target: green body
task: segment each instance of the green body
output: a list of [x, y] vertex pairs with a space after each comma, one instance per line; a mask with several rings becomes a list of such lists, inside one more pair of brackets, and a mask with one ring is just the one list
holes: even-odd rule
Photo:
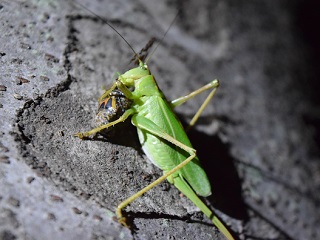
[[229, 240], [234, 239], [230, 233], [223, 224], [203, 202], [199, 198], [197, 195], [205, 197], [211, 194], [211, 187], [205, 172], [200, 165], [200, 163], [184, 129], [174, 113], [173, 108], [181, 104], [200, 93], [213, 87], [213, 89], [192, 120], [190, 125], [193, 125], [196, 120], [213, 96], [220, 83], [216, 80], [189, 94], [169, 103], [158, 87], [146, 64], [140, 61], [140, 66], [130, 70], [119, 76], [117, 80], [110, 89], [105, 92], [100, 98], [100, 100], [108, 98], [111, 92], [117, 88], [123, 93], [126, 98], [132, 101], [132, 105], [118, 119], [84, 133], [79, 133], [75, 135], [81, 138], [89, 136], [125, 120], [131, 116], [132, 124], [137, 127], [138, 135], [143, 149], [148, 158], [157, 166], [164, 171], [164, 175], [124, 201], [117, 208], [118, 221], [125, 225], [127, 224], [122, 214], [122, 209], [159, 183], [166, 179], [176, 187], [194, 203], [217, 227]]
[[[146, 64], [141, 61], [135, 51], [122, 35], [112, 26], [106, 21], [95, 14], [84, 6], [77, 3], [99, 18], [113, 29], [128, 45], [139, 60], [139, 67], [130, 70], [119, 76], [113, 86], [102, 95], [99, 100], [104, 102], [103, 109], [108, 111], [98, 112], [98, 121], [103, 124], [87, 132], [74, 134], [80, 138], [87, 137], [124, 121], [131, 116], [132, 123], [136, 126], [141, 144], [145, 153], [154, 164], [164, 171], [164, 175], [156, 180], [119, 204], [116, 210], [118, 221], [127, 227], [125, 216], [124, 218], [122, 214], [122, 209], [149, 190], [166, 179], [176, 187], [194, 203], [213, 223], [224, 235], [227, 239], [231, 240], [235, 239], [224, 225], [204, 203], [200, 200], [197, 194], [204, 197], [211, 194], [211, 186], [205, 173], [188, 138], [184, 129], [174, 113], [173, 108], [183, 103], [206, 90], [213, 89], [194, 116], [190, 123], [188, 128], [193, 126], [214, 95], [219, 84], [219, 80], [214, 80], [201, 88], [187, 95], [172, 101], [168, 102], [158, 87]], [[118, 102], [124, 95], [128, 103], [133, 102], [131, 106], [127, 108], [127, 104], [122, 104]], [[116, 120], [109, 122], [112, 117], [117, 116], [119, 109], [122, 115]], [[112, 91], [118, 89], [116, 94]], [[121, 97], [117, 94], [121, 91]], [[108, 103], [111, 103], [111, 109]]]
[[[149, 95], [141, 97], [138, 101], [134, 102], [132, 108], [136, 110], [136, 114], [150, 120], [160, 128], [175, 139], [183, 144], [192, 148], [191, 144], [180, 122], [177, 118], [167, 100], [163, 96], [155, 96], [151, 93], [148, 93]], [[149, 159], [158, 167], [164, 171], [165, 173], [184, 161], [190, 154], [179, 147], [144, 130], [137, 127], [138, 134], [143, 150]], [[196, 156], [192, 161], [178, 171], [173, 174], [168, 178], [169, 182], [174, 184], [176, 178], [184, 178], [191, 186], [196, 193], [201, 196], [209, 196], [211, 193], [211, 187], [205, 172], [200, 165], [199, 159]], [[149, 75], [150, 80], [148, 84], [156, 86], [152, 75]]]

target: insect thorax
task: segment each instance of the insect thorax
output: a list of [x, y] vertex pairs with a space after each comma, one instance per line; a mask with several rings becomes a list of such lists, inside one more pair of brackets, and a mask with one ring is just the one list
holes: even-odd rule
[[129, 109], [132, 103], [119, 89], [115, 89], [105, 98], [100, 101], [99, 104], [98, 111], [96, 115], [95, 120], [98, 126], [104, 125], [111, 122], [116, 120], [123, 115], [124, 112]]

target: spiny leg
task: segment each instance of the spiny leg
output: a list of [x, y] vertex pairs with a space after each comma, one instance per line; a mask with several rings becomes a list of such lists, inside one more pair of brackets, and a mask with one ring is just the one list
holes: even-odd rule
[[186, 130], [187, 131], [192, 127], [193, 127], [196, 122], [199, 118], [205, 108], [209, 103], [215, 94], [217, 89], [219, 86], [219, 81], [217, 80], [213, 80], [213, 81], [198, 89], [185, 96], [179, 98], [172, 101], [171, 102], [171, 106], [174, 108], [180, 105], [194, 97], [201, 93], [205, 91], [213, 88], [213, 89], [203, 103], [190, 122]]
[[122, 209], [124, 208], [136, 199], [157, 185], [165, 180], [171, 175], [183, 167], [191, 161], [196, 156], [195, 152], [194, 154], [190, 156], [181, 163], [153, 182], [122, 202], [117, 206], [116, 213], [118, 220], [118, 222], [127, 227], [125, 216], [124, 218], [122, 214]]
[[126, 207], [126, 206], [152, 188], [166, 179], [171, 175], [182, 168], [196, 157], [195, 149], [192, 148], [178, 141], [174, 138], [169, 135], [162, 129], [150, 120], [140, 116], [134, 115], [132, 119], [133, 124], [138, 128], [142, 129], [151, 133], [154, 135], [166, 140], [179, 147], [184, 150], [191, 155], [178, 165], [172, 169], [167, 172], [162, 176], [141, 190], [132, 196], [128, 198], [119, 204], [116, 210], [116, 213], [118, 220], [122, 225], [127, 226], [125, 218], [122, 214], [122, 209]]
[[87, 137], [103, 130], [104, 129], [108, 128], [126, 120], [128, 117], [134, 113], [134, 110], [130, 109], [128, 109], [123, 115], [116, 120], [107, 124], [97, 127], [87, 132], [80, 132], [76, 134], [73, 135], [82, 139], [84, 139], [82, 138]]

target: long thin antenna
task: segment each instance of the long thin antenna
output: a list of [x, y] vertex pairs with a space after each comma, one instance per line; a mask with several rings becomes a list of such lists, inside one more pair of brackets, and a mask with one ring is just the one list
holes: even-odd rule
[[108, 21], [104, 19], [100, 16], [92, 11], [82, 4], [78, 2], [74, 1], [72, 1], [76, 4], [80, 6], [86, 10], [99, 19], [104, 23], [106, 24], [118, 34], [129, 47], [137, 58], [139, 58], [139, 56], [133, 48], [125, 38], [111, 25]]
[[165, 37], [169, 31], [171, 27], [172, 27], [180, 13], [180, 10], [179, 10], [170, 24], [166, 31], [157, 45], [146, 60], [145, 63], [147, 64], [148, 62], [151, 58], [157, 49], [163, 41]]
[[138, 60], [135, 54], [132, 58], [131, 57], [130, 63], [132, 62], [138, 65], [139, 65], [139, 61], [144, 61], [146, 58], [148, 54], [148, 51], [153, 45], [156, 40], [154, 37], [152, 37], [145, 46], [146, 47], [142, 48], [138, 54], [138, 58], [139, 56]]

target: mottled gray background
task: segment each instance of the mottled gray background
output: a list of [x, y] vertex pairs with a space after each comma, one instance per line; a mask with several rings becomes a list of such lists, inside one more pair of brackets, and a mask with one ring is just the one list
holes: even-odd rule
[[[179, 9], [181, 13], [149, 63], [151, 70], [169, 100], [186, 94], [215, 78], [221, 79], [221, 87], [190, 136], [212, 183], [213, 195], [205, 200], [239, 239], [320, 239], [319, 191], [320, 187], [319, 136], [320, 117], [318, 91], [319, 61], [319, 36], [315, 26], [319, 21], [319, 4], [314, 1], [282, 0], [274, 1], [195, 0], [185, 1], [173, 0], [97, 1], [81, 0], [83, 4], [113, 25], [138, 52], [152, 37], [161, 38]], [[125, 70], [133, 53], [116, 34], [98, 18], [71, 1], [32, 0], [28, 1], [2, 0], [0, 4], [0, 152], [0, 239], [224, 239], [220, 233], [192, 203], [166, 182], [161, 184], [125, 208], [133, 229], [122, 228], [114, 219], [114, 210], [117, 204], [160, 176], [161, 171], [149, 163], [139, 146], [134, 128], [128, 123], [121, 126], [108, 137], [82, 141], [71, 136], [75, 132], [91, 129], [98, 99], [103, 87], [109, 87], [115, 72]], [[204, 94], [176, 109], [183, 122], [188, 122], [204, 99]]]

